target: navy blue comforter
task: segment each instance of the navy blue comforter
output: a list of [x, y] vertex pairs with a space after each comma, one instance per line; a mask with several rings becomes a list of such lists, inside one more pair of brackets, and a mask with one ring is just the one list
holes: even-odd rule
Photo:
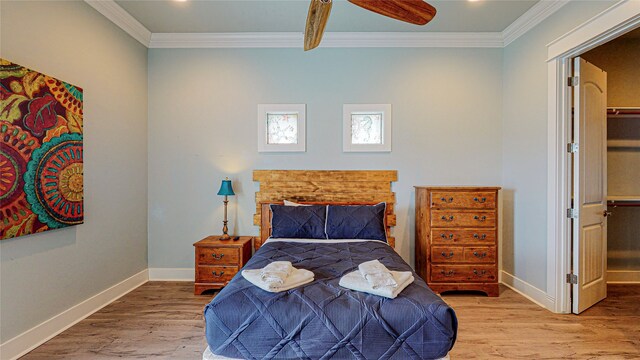
[[454, 311], [427, 287], [424, 281], [414, 273], [415, 281], [394, 300], [345, 289], [337, 285], [341, 276], [356, 269], [364, 261], [378, 259], [391, 270], [413, 271], [389, 245], [375, 241], [333, 244], [321, 243], [271, 242], [262, 246], [248, 262], [244, 269], [258, 269], [275, 260], [289, 260], [297, 268], [303, 268], [314, 272], [316, 280], [301, 287], [280, 293], [270, 293], [252, 285], [238, 273], [226, 287], [205, 307], [206, 335], [212, 353], [232, 358], [255, 359], [433, 359], [445, 356], [456, 340], [457, 320]]

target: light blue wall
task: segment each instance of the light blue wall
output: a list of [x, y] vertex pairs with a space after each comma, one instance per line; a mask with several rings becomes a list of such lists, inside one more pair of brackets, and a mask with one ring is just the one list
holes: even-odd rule
[[546, 272], [547, 260], [547, 69], [547, 44], [576, 27], [615, 3], [615, 1], [573, 1], [508, 46], [504, 50], [502, 136], [503, 149], [502, 162], [502, 181], [504, 189], [503, 270], [545, 291], [547, 286]]
[[[394, 230], [399, 252], [408, 262], [413, 263], [414, 235], [414, 186], [451, 184], [474, 185], [501, 185], [502, 49], [433, 49], [319, 49], [306, 53], [299, 49], [205, 50], [176, 50], [152, 49], [149, 53], [149, 268], [192, 268], [194, 264], [192, 244], [207, 235], [220, 232], [222, 219], [222, 199], [216, 195], [221, 179], [228, 175], [233, 181], [237, 194], [230, 202], [230, 226], [234, 234], [257, 235], [257, 229], [252, 222], [258, 185], [252, 181], [252, 169], [398, 169], [399, 179], [392, 187], [397, 196], [397, 225]], [[342, 107], [344, 103], [390, 103], [393, 107], [392, 152], [372, 154], [342, 153]], [[307, 103], [307, 152], [284, 154], [257, 153], [257, 107], [259, 103]]]
[[10, 339], [146, 268], [147, 264], [147, 191], [147, 49], [86, 4], [79, 1], [1, 1], [1, 19], [0, 57], [80, 86], [84, 88], [84, 186], [85, 224], [7, 240], [0, 240], [0, 344]]

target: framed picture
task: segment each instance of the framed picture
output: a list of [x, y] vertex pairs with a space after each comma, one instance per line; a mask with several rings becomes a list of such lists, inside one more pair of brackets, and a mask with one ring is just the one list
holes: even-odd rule
[[306, 133], [305, 126], [306, 104], [258, 104], [258, 152], [306, 152]]
[[343, 152], [391, 152], [391, 104], [344, 104], [343, 109]]

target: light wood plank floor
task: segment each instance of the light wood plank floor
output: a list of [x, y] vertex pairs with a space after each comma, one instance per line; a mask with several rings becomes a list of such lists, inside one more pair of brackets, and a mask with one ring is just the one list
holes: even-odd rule
[[[609, 285], [609, 298], [581, 315], [557, 315], [541, 308], [509, 289], [503, 287], [500, 298], [488, 298], [483, 296], [466, 294], [444, 295], [444, 299], [456, 310], [460, 322], [458, 340], [451, 354], [452, 360], [469, 359], [640, 359], [640, 285]], [[202, 316], [203, 308], [213, 296], [193, 296], [192, 283], [178, 282], [149, 282], [72, 327], [26, 355], [23, 359], [109, 359], [113, 358], [164, 359], [199, 359], [206, 346]]]

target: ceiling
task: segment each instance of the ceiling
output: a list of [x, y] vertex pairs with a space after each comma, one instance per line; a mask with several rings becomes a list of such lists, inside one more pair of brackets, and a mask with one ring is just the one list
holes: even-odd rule
[[[304, 32], [309, 0], [264, 0], [260, 1], [238, 0], [189, 0], [182, 2], [171, 0], [115, 0], [119, 5], [149, 30], [153, 33], [224, 33], [247, 32]], [[535, 4], [538, 0], [483, 0], [472, 2], [465, 0], [443, 0], [429, 1], [438, 11], [436, 17], [427, 26], [416, 26], [381, 16], [356, 6], [344, 0], [335, 0], [326, 30], [330, 32], [501, 32]]]

